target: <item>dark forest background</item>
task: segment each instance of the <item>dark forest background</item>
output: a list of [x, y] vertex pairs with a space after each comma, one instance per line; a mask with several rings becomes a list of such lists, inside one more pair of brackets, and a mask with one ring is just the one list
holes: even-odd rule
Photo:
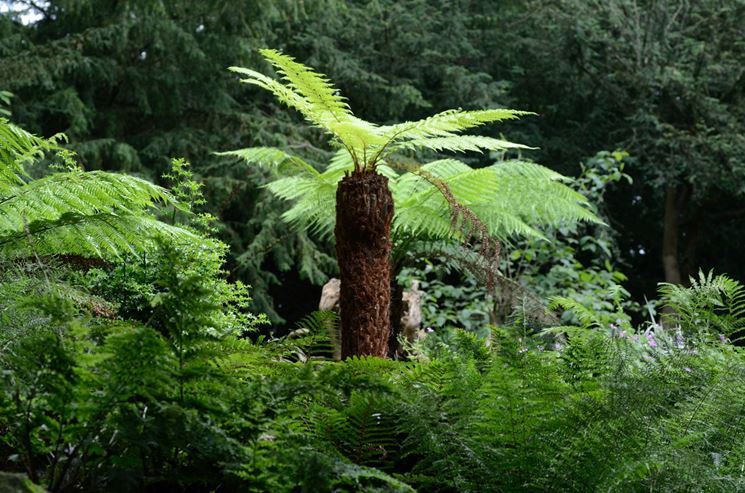
[[492, 130], [537, 148], [528, 157], [569, 176], [579, 175], [580, 163], [603, 150], [626, 150], [630, 155], [626, 169], [634, 183], [619, 182], [605, 197], [605, 212], [618, 245], [617, 260], [630, 279], [625, 285], [638, 302], [654, 296], [658, 281], [679, 282], [703, 268], [744, 280], [745, 200], [745, 3], [737, 1], [701, 0], [697, 2], [549, 0], [203, 0], [64, 0], [3, 2], [7, 11], [0, 16], [0, 90], [13, 92], [10, 108], [14, 122], [42, 136], [64, 131], [86, 169], [120, 170], [160, 181], [173, 157], [185, 157], [204, 186], [209, 210], [219, 217], [219, 235], [231, 246], [230, 275], [252, 285], [255, 307], [277, 321], [293, 321], [315, 308], [322, 283], [334, 273], [333, 248], [303, 232], [290, 231], [279, 219], [285, 207], [260, 187], [267, 176], [213, 153], [250, 146], [282, 146], [315, 158], [329, 153], [322, 135], [282, 109], [263, 91], [237, 83], [227, 66], [263, 67], [257, 48], [276, 47], [331, 77], [360, 117], [379, 123], [416, 119], [449, 108], [507, 107], [532, 111], [537, 115]]

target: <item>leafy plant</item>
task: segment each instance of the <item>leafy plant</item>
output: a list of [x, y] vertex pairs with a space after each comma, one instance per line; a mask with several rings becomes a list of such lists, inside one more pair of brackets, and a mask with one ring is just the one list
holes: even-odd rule
[[58, 149], [57, 137], [47, 140], [38, 138], [0, 117], [0, 254], [5, 258], [68, 254], [90, 257], [115, 257], [153, 247], [155, 236], [165, 235], [175, 239], [197, 241], [197, 237], [185, 229], [158, 221], [149, 211], [159, 203], [177, 205], [170, 193], [164, 189], [139, 178], [100, 171], [83, 172], [72, 160], [69, 154], [63, 154], [69, 169], [31, 180], [24, 167], [47, 151]]
[[326, 78], [276, 50], [261, 50], [262, 54], [284, 79], [284, 83], [253, 70], [233, 67], [233, 71], [245, 76], [244, 82], [269, 90], [284, 104], [299, 111], [305, 118], [331, 136], [333, 144], [340, 149], [322, 173], [299, 157], [274, 148], [259, 147], [228, 152], [251, 163], [275, 169], [282, 177], [267, 185], [277, 196], [296, 203], [283, 215], [289, 222], [329, 235], [334, 230], [342, 283], [341, 301], [342, 351], [344, 357], [354, 354], [387, 355], [390, 314], [390, 283], [397, 273], [391, 271], [391, 238], [402, 246], [408, 238], [469, 240], [473, 236], [523, 234], [540, 235], [533, 225], [562, 221], [593, 220], [594, 216], [586, 209], [584, 198], [563, 184], [562, 176], [536, 164], [520, 161], [501, 162], [484, 169], [474, 169], [462, 162], [451, 159], [436, 160], [400, 177], [394, 169], [401, 161], [402, 153], [417, 151], [501, 151], [526, 147], [486, 136], [462, 135], [465, 131], [493, 122], [516, 118], [526, 112], [503, 109], [445, 111], [419, 121], [379, 126], [355, 117], [344, 100]]
[[670, 309], [670, 313], [663, 314], [669, 324], [678, 324], [685, 334], [708, 333], [714, 333], [725, 337], [742, 336], [742, 332], [745, 328], [745, 287], [739, 282], [725, 275], [715, 275], [710, 271], [707, 275], [700, 270], [698, 278], [692, 277], [688, 280], [691, 286], [687, 287], [675, 284], [665, 283], [660, 284], [661, 304]]

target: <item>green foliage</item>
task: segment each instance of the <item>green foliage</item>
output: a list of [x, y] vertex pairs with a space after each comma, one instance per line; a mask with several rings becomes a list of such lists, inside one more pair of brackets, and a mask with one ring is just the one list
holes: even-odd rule
[[[178, 491], [210, 491], [218, 487], [227, 491], [481, 491], [743, 491], [743, 429], [737, 425], [745, 408], [745, 359], [739, 349], [697, 332], [688, 335], [655, 327], [639, 333], [559, 327], [553, 340], [511, 328], [493, 331], [488, 340], [462, 330], [438, 331], [413, 344], [410, 363], [362, 357], [339, 362], [316, 358], [287, 358], [288, 347], [312, 347], [298, 339], [255, 343], [234, 338], [235, 326], [216, 324], [231, 312], [213, 296], [206, 271], [198, 274], [187, 251], [163, 249], [151, 314], [144, 323], [95, 317], [85, 293], [75, 294], [60, 276], [45, 279], [32, 269], [4, 271], [1, 305], [0, 464], [3, 468], [23, 471], [53, 492], [70, 490], [139, 491], [156, 488]], [[316, 314], [305, 321], [308, 341], [328, 328], [331, 318]], [[687, 291], [691, 300], [699, 296], [702, 284], [728, 283], [709, 276]], [[700, 310], [699, 324], [712, 315]]]
[[[618, 270], [619, 254], [615, 232], [605, 224], [564, 222], [555, 227], [544, 227], [541, 237], [518, 238], [507, 243], [509, 252], [500, 263], [494, 292], [488, 290], [485, 275], [492, 267], [476, 254], [432, 242], [410, 245], [415, 257], [427, 256], [429, 263], [413, 262], [420, 269], [406, 268], [400, 278], [405, 286], [413, 279], [420, 280], [424, 294], [423, 313], [425, 326], [463, 328], [474, 331], [483, 331], [484, 324], [522, 321], [523, 328], [534, 331], [558, 321], [545, 312], [546, 301], [557, 297], [564, 298], [565, 304], [578, 307], [576, 311], [561, 310], [561, 322], [569, 324], [578, 324], [577, 315], [582, 309], [603, 320], [585, 322], [606, 327], [610, 324], [629, 326], [628, 312], [638, 311], [638, 306], [629, 300], [629, 293], [621, 284], [627, 277]], [[628, 178], [624, 171], [625, 153], [602, 152], [582, 165], [583, 172], [571, 185], [587, 199], [590, 208], [597, 217], [606, 219], [604, 196], [617, 183]], [[560, 308], [558, 301], [553, 308]]]
[[[486, 137], [474, 137], [457, 135], [463, 131], [492, 122], [516, 118], [525, 112], [503, 109], [469, 111], [459, 110], [449, 110], [418, 121], [386, 126], [378, 126], [355, 117], [344, 100], [326, 78], [276, 50], [259, 50], [285, 80], [285, 84], [253, 70], [231, 66], [231, 70], [246, 77], [243, 82], [261, 87], [273, 93], [280, 102], [298, 111], [309, 121], [329, 133], [339, 147], [343, 147], [352, 159], [355, 171], [375, 170], [379, 162], [384, 162], [389, 155], [399, 149], [414, 149], [424, 148], [455, 151], [474, 150], [502, 150], [522, 146]], [[243, 158], [247, 157], [252, 151], [243, 151]]]
[[700, 271], [698, 278], [690, 277], [690, 288], [663, 282], [660, 287], [661, 303], [670, 310], [667, 322], [677, 323], [685, 333], [717, 333], [729, 338], [735, 335], [742, 336], [741, 331], [745, 330], [745, 286], [737, 281], [724, 275], [714, 276], [712, 271], [706, 274]]
[[[388, 177], [395, 204], [395, 213], [392, 236], [397, 239], [413, 236], [420, 238], [462, 238], [462, 230], [453, 227], [453, 207], [466, 205], [485, 223], [489, 234], [506, 237], [517, 234], [541, 236], [534, 226], [561, 222], [596, 219], [587, 209], [584, 198], [563, 184], [565, 177], [533, 163], [513, 160], [503, 161], [483, 169], [475, 169], [455, 159], [438, 159], [401, 176], [393, 168], [401, 157], [393, 154], [401, 151], [425, 148], [448, 151], [485, 150], [504, 150], [521, 146], [487, 137], [460, 135], [465, 131], [491, 122], [514, 118], [525, 113], [503, 109], [465, 111], [449, 110], [418, 121], [386, 126], [378, 126], [354, 117], [347, 106], [324, 77], [275, 50], [262, 50], [263, 54], [286, 80], [286, 84], [249, 69], [232, 68], [248, 78], [243, 81], [269, 90], [283, 103], [299, 111], [310, 121], [333, 136], [335, 145], [344, 148], [336, 153], [323, 172], [299, 158], [278, 150], [261, 147], [244, 149], [222, 154], [239, 157], [251, 164], [273, 169], [280, 176], [266, 186], [281, 199], [294, 202], [282, 217], [293, 224], [328, 237], [334, 229], [336, 186], [345, 173], [376, 170]], [[444, 193], [440, 184], [448, 189]]]
[[[85, 172], [77, 167], [31, 180], [23, 167], [28, 162], [43, 155], [44, 151], [56, 148], [55, 139], [47, 140], [40, 139], [11, 124], [6, 120], [0, 119], [0, 225], [0, 254], [5, 258], [21, 257], [35, 255], [71, 254], [87, 257], [115, 257], [151, 247], [155, 236], [164, 235], [180, 240], [197, 241], [196, 237], [184, 229], [157, 221], [149, 211], [158, 203], [178, 205], [167, 191], [142, 179], [129, 176], [98, 171]], [[63, 159], [74, 165], [69, 155], [63, 154]]]

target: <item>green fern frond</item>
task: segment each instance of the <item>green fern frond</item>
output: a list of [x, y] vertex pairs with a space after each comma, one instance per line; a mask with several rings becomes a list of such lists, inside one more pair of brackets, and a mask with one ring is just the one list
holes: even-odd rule
[[266, 49], [259, 51], [274, 67], [287, 83], [285, 84], [252, 70], [238, 67], [231, 67], [230, 70], [248, 77], [243, 82], [256, 85], [270, 91], [283, 103], [299, 111], [306, 119], [330, 133], [346, 148], [358, 166], [364, 166], [368, 163], [360, 163], [366, 153], [366, 149], [378, 145], [382, 145], [387, 141], [379, 134], [378, 127], [354, 116], [343, 98], [324, 76], [301, 64], [295, 62], [293, 58], [275, 50]]
[[745, 329], [745, 286], [733, 279], [725, 275], [714, 276], [712, 271], [706, 274], [700, 270], [698, 277], [689, 277], [690, 287], [667, 283], [661, 283], [658, 289], [664, 305], [670, 308], [672, 312], [668, 317], [682, 325], [684, 330], [696, 332], [712, 330], [728, 336]]
[[175, 203], [166, 190], [149, 182], [135, 177], [98, 171], [85, 172], [79, 171], [52, 174], [13, 189], [12, 194], [4, 199], [0, 205], [0, 236], [23, 229], [25, 224], [41, 221], [54, 221], [70, 211], [82, 216], [114, 211], [120, 214], [132, 214], [159, 203]]
[[305, 98], [315, 110], [329, 114], [325, 118], [334, 118], [339, 121], [343, 121], [352, 114], [344, 98], [339, 95], [338, 91], [325, 76], [319, 74], [303, 64], [298, 63], [291, 57], [273, 49], [263, 49], [259, 52], [272, 64], [288, 83], [290, 87]]
[[317, 409], [314, 420], [321, 434], [327, 438], [344, 457], [358, 465], [372, 466], [384, 470], [389, 469], [392, 465], [398, 446], [396, 439], [396, 418], [388, 411], [386, 398], [370, 393], [353, 392], [346, 407], [339, 410], [324, 408]]
[[0, 258], [20, 258], [27, 257], [32, 253], [39, 255], [71, 254], [86, 257], [109, 258], [121, 258], [127, 254], [150, 250], [156, 247], [157, 238], [164, 237], [182, 241], [201, 241], [197, 235], [185, 229], [163, 223], [150, 216], [144, 215], [120, 215], [103, 213], [91, 215], [84, 215], [73, 213], [66, 213], [51, 221], [41, 220], [30, 223], [21, 230], [3, 233], [0, 237]]
[[426, 149], [436, 151], [466, 152], [501, 151], [513, 149], [534, 149], [536, 148], [499, 139], [483, 136], [459, 135], [454, 136], [434, 137], [417, 138], [400, 142], [390, 146], [390, 151], [411, 150]]
[[380, 127], [382, 135], [394, 142], [405, 140], [422, 139], [432, 137], [448, 137], [466, 130], [490, 123], [507, 120], [516, 119], [524, 115], [535, 114], [530, 112], [506, 109], [498, 109], [476, 110], [467, 111], [458, 109], [445, 111], [415, 122], [405, 122], [395, 125]]
[[305, 98], [281, 83], [265, 75], [250, 69], [232, 66], [229, 70], [247, 77], [246, 79], [242, 79], [241, 82], [258, 86], [273, 93], [279, 101], [305, 115], [311, 113], [311, 105]]
[[157, 221], [148, 211], [156, 205], [180, 206], [167, 190], [139, 178], [100, 171], [84, 172], [78, 169], [56, 173], [31, 181], [23, 170], [24, 163], [42, 156], [44, 151], [56, 148], [56, 138], [42, 140], [0, 118], [0, 257], [8, 258], [38, 255], [71, 254], [100, 257], [116, 257], [134, 250], [153, 247], [156, 236], [164, 236], [190, 241], [198, 241], [197, 236], [189, 231]]
[[0, 197], [5, 193], [8, 186], [15, 185], [23, 183], [23, 178], [27, 176], [23, 168], [24, 163], [43, 156], [45, 151], [56, 148], [54, 139], [42, 139], [14, 125], [4, 118], [0, 118]]
[[574, 300], [569, 298], [556, 296], [549, 299], [549, 304], [548, 308], [551, 310], [561, 310], [571, 312], [577, 319], [584, 328], [597, 328], [602, 327], [603, 323], [598, 317], [596, 313], [591, 309]]
[[232, 156], [240, 158], [249, 164], [274, 170], [279, 174], [308, 174], [314, 177], [320, 173], [304, 160], [273, 147], [254, 147], [231, 151], [214, 153], [219, 156]]
[[[337, 361], [341, 359], [341, 339], [338, 314], [331, 311], [314, 311], [302, 319], [296, 324], [297, 328], [291, 335], [295, 334], [296, 336], [294, 343], [305, 353], [306, 357], [317, 359], [332, 359]], [[297, 336], [301, 336], [298, 340]]]

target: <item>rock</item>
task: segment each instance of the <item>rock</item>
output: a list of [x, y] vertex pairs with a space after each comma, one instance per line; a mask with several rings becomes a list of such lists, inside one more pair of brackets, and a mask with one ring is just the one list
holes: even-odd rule
[[319, 306], [319, 310], [326, 311], [333, 311], [338, 312], [339, 307], [340, 291], [341, 283], [340, 279], [332, 278], [323, 286]]
[[401, 319], [401, 331], [409, 342], [413, 342], [420, 337], [420, 329], [422, 321], [422, 298], [423, 292], [419, 290], [419, 281], [412, 281], [411, 289], [404, 291], [402, 296], [403, 306], [403, 311]]
[[[403, 306], [401, 321], [401, 329], [406, 338], [411, 342], [421, 337], [423, 333], [420, 329], [422, 321], [422, 298], [423, 292], [419, 290], [419, 282], [415, 280], [411, 285], [411, 289], [404, 291], [402, 296]], [[339, 304], [341, 281], [336, 278], [332, 278], [323, 286], [321, 296], [319, 303], [319, 310], [339, 312]]]

